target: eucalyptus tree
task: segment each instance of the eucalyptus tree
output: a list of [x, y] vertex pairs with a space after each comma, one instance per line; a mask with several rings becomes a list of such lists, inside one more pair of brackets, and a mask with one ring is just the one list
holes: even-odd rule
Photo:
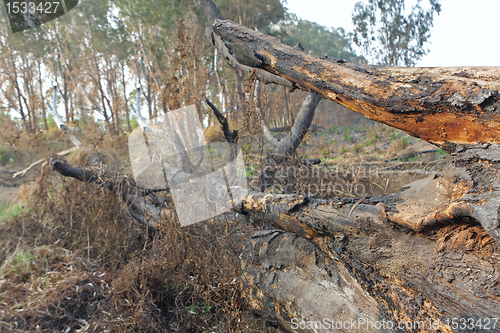
[[351, 42], [342, 27], [336, 28], [323, 26], [314, 22], [300, 19], [294, 13], [287, 13], [286, 19], [280, 22], [272, 28], [270, 35], [278, 37], [287, 45], [293, 45], [300, 43], [308, 53], [318, 56], [326, 56], [336, 58], [341, 58], [353, 62], [364, 62], [363, 58], [355, 54], [351, 46]]
[[0, 40], [0, 48], [2, 56], [0, 58], [0, 67], [1, 87], [4, 100], [7, 104], [6, 108], [14, 111], [20, 115], [21, 121], [25, 130], [28, 134], [32, 134], [36, 132], [38, 128], [37, 118], [36, 114], [41, 105], [40, 101], [39, 90], [37, 87], [39, 80], [36, 74], [39, 69], [39, 59], [43, 51], [44, 43], [38, 41], [43, 33], [40, 29], [33, 29], [15, 34], [11, 33], [8, 23], [3, 14], [2, 16], [3, 21], [1, 25], [4, 32], [3, 36]]
[[411, 9], [406, 8], [409, 1], [401, 0], [368, 0], [356, 4], [352, 15], [352, 19], [355, 26], [352, 36], [354, 43], [362, 48], [366, 54], [372, 58], [374, 63], [396, 66], [404, 65], [412, 66], [428, 52], [426, 45], [431, 35], [431, 29], [433, 25], [434, 13], [439, 14], [441, 10], [440, 0], [428, 0], [426, 7], [422, 7], [422, 1], [418, 0]]

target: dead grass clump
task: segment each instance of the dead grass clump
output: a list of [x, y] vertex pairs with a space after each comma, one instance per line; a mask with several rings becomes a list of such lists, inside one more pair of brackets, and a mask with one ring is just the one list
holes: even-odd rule
[[70, 165], [81, 166], [91, 166], [92, 158], [96, 155], [101, 159], [102, 163], [111, 169], [116, 170], [120, 170], [125, 164], [122, 159], [118, 152], [112, 149], [108, 149], [104, 150], [87, 147], [82, 147], [73, 153], [69, 155], [65, 158]]
[[88, 328], [90, 322], [103, 315], [100, 308], [109, 293], [109, 287], [103, 273], [85, 271], [80, 259], [69, 252], [57, 246], [45, 245], [46, 246], [18, 249], [7, 258], [0, 267], [0, 294], [2, 298], [0, 305], [0, 326], [3, 332], [60, 332]]
[[208, 143], [216, 141], [218, 142], [220, 141], [224, 141], [224, 136], [221, 130], [219, 125], [214, 126], [213, 124], [206, 129], [204, 133], [207, 144]]
[[11, 118], [0, 113], [0, 142], [5, 143], [9, 145], [14, 145], [16, 141], [20, 138], [21, 134], [22, 134], [19, 127], [16, 124]]
[[137, 255], [141, 259], [129, 262], [115, 282], [112, 303], [116, 311], [122, 314], [120, 323], [113, 323], [126, 331], [140, 330], [154, 332], [160, 330], [182, 332], [231, 332], [244, 331], [245, 324], [241, 319], [241, 311], [244, 307], [244, 303], [235, 284], [238, 275], [237, 252], [233, 244], [234, 237], [228, 231], [236, 227], [234, 222], [207, 222], [182, 228], [170, 221], [164, 228], [147, 246], [147, 251]]
[[55, 243], [66, 249], [74, 251], [76, 255], [85, 257], [89, 260], [96, 260], [106, 267], [110, 268], [120, 266], [123, 261], [129, 259], [133, 252], [141, 248], [143, 240], [143, 230], [128, 214], [126, 208], [119, 198], [108, 191], [93, 184], [87, 184], [71, 178], [64, 178], [60, 180], [47, 175], [38, 180], [37, 189], [29, 204], [34, 218], [38, 219], [44, 228], [51, 231], [46, 234], [47, 241]]
[[409, 142], [407, 138], [405, 137], [402, 138], [393, 142], [388, 150], [389, 153], [392, 154], [396, 154], [401, 152], [409, 146]]
[[[237, 238], [245, 235], [243, 227], [234, 222], [205, 222], [181, 229], [177, 221], [165, 221], [163, 229], [155, 232], [143, 228], [128, 216], [126, 209], [116, 196], [98, 186], [52, 175], [47, 171], [34, 182], [30, 191], [28, 206], [30, 211], [0, 226], [0, 331], [32, 332], [36, 331], [47, 332], [74, 330], [121, 332], [137, 331], [144, 332], [174, 331], [181, 332], [246, 332], [248, 325], [242, 316], [245, 304], [236, 285], [236, 279], [239, 274]], [[72, 158], [84, 164], [91, 152], [82, 151], [81, 155]], [[240, 236], [235, 236], [235, 228]]]
[[47, 130], [48, 131], [43, 132], [43, 138], [46, 140], [52, 141], [61, 139], [61, 138], [65, 137], [65, 133], [61, 131], [58, 127], [52, 127]]

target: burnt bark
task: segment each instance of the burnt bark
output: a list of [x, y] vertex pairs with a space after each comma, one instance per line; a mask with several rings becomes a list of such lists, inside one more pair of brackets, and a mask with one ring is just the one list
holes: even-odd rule
[[420, 181], [402, 193], [404, 203], [395, 208], [396, 213], [388, 213], [389, 218], [418, 232], [443, 223], [453, 223], [454, 219], [466, 217], [478, 222], [496, 241], [500, 243], [500, 199], [496, 183], [497, 165], [500, 154], [497, 143], [500, 132], [500, 118], [496, 112], [500, 107], [499, 91], [500, 87], [500, 68], [465, 67], [461, 68], [401, 68], [363, 65], [318, 58], [284, 44], [280, 40], [243, 27], [230, 21], [216, 20], [213, 27], [215, 45], [230, 58], [244, 65], [261, 69], [286, 79], [296, 87], [316, 92], [372, 119], [403, 130], [412, 135], [442, 147], [452, 153], [457, 154], [451, 163], [443, 184], [436, 180]]
[[[306, 196], [251, 193], [235, 209], [238, 213], [252, 216], [254, 220], [264, 221], [276, 229], [259, 231], [249, 238], [238, 238], [243, 249], [240, 255], [241, 271], [240, 284], [243, 292], [253, 308], [269, 316], [287, 330], [293, 331], [299, 321], [320, 322], [324, 325], [339, 322], [355, 322], [359, 332], [419, 332], [423, 331], [468, 332], [472, 330], [453, 327], [454, 318], [481, 323], [481, 332], [489, 319], [489, 332], [500, 332], [500, 327], [493, 318], [498, 318], [500, 295], [500, 264], [495, 241], [482, 227], [472, 222], [469, 217], [456, 217], [453, 224], [437, 228], [430, 227], [417, 233], [392, 221], [389, 216], [405, 199], [402, 192], [390, 196], [368, 197], [361, 200], [354, 198], [336, 198], [329, 200], [321, 200]], [[104, 168], [74, 168], [61, 161], [52, 160], [54, 169], [63, 175], [98, 184], [121, 196], [138, 214], [137, 206], [153, 211], [142, 198], [132, 182], [122, 175]], [[328, 332], [328, 326], [309, 326], [299, 332]], [[392, 329], [377, 329], [380, 322], [392, 323]], [[167, 214], [156, 207], [158, 222]]]
[[500, 118], [497, 113], [500, 108], [500, 68], [496, 67], [402, 68], [377, 66], [349, 63], [340, 60], [322, 59], [306, 53], [284, 44], [278, 39], [241, 26], [230, 21], [216, 20], [213, 27], [215, 43], [226, 57], [243, 65], [262, 70], [286, 80], [286, 85], [315, 92], [371, 119], [402, 130], [413, 136], [417, 137], [452, 151], [456, 145], [464, 144], [475, 145], [479, 141], [485, 143], [498, 143], [500, 135]]
[[[476, 332], [486, 331], [485, 326], [461, 329], [455, 324], [461, 320], [475, 323], [491, 321], [498, 317], [499, 288], [498, 257], [492, 255], [493, 240], [480, 227], [465, 225], [443, 229], [431, 239], [393, 227], [370, 217], [370, 210], [363, 206], [350, 222], [347, 219], [352, 203], [340, 209], [321, 203], [314, 209], [309, 202], [298, 210], [311, 215], [307, 219], [325, 218], [330, 221], [327, 230], [335, 232], [331, 235], [319, 235], [307, 240], [294, 233], [274, 231], [254, 237], [248, 241], [241, 256], [242, 270], [241, 283], [245, 295], [255, 309], [272, 317], [290, 332]], [[328, 324], [340, 323], [349, 323], [340, 329], [329, 329]], [[302, 321], [315, 324], [298, 329], [294, 323]], [[490, 324], [491, 332], [500, 332], [498, 325]], [[384, 327], [376, 326], [385, 323]]]

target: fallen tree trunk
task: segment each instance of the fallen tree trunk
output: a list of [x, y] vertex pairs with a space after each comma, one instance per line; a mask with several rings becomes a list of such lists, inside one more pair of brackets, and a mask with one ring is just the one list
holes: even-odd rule
[[370, 213], [363, 206], [350, 223], [346, 218], [352, 204], [346, 204], [344, 209], [338, 209], [326, 204], [319, 204], [315, 209], [310, 203], [299, 208], [297, 213], [288, 214], [298, 216], [300, 212], [310, 214], [309, 219], [325, 219], [330, 231], [337, 230], [333, 236], [317, 236], [309, 241], [293, 233], [272, 232], [249, 240], [242, 255], [242, 282], [244, 294], [254, 308], [272, 317], [289, 331], [312, 332], [477, 332], [485, 331], [500, 332], [500, 327], [494, 318], [498, 318], [499, 287], [498, 258], [490, 252], [494, 242], [480, 227], [467, 225], [444, 229], [432, 238], [426, 238], [383, 224], [369, 217]]
[[[390, 196], [355, 198], [337, 198], [327, 201], [304, 196], [251, 193], [232, 209], [239, 213], [249, 215], [278, 229], [259, 232], [249, 239], [241, 239], [242, 244], [240, 281], [243, 291], [254, 308], [272, 317], [289, 331], [321, 332], [328, 331], [360, 331], [459, 332], [482, 331], [499, 332], [500, 270], [498, 247], [500, 236], [498, 169], [500, 165], [500, 147], [495, 144], [478, 145], [477, 140], [495, 143], [497, 133], [498, 83], [494, 82], [494, 70], [479, 77], [479, 70], [466, 69], [462, 76], [452, 69], [395, 69], [337, 63], [312, 58], [304, 53], [293, 53], [275, 40], [225, 21], [216, 23], [215, 40], [233, 59], [270, 72], [272, 78], [281, 74], [289, 85], [317, 92], [376, 120], [405, 130], [409, 133], [456, 152], [442, 176], [438, 175], [410, 184], [400, 192]], [[133, 207], [146, 207], [144, 214], [158, 214], [147, 221], [159, 221], [164, 210], [144, 205], [132, 185], [114, 186], [96, 170], [92, 173], [53, 163], [56, 170], [63, 174], [105, 186]], [[224, 131], [226, 137], [230, 135], [227, 125]]]
[[277, 39], [246, 28], [229, 21], [216, 20], [213, 28], [215, 44], [226, 54], [243, 65], [255, 67], [286, 79], [299, 88], [316, 92], [372, 119], [403, 130], [409, 134], [440, 146], [457, 155], [448, 169], [449, 174], [444, 185], [436, 181], [421, 182], [406, 191], [402, 196], [404, 202], [394, 209], [399, 213], [388, 214], [388, 218], [419, 232], [423, 226], [430, 226], [463, 217], [469, 217], [479, 222], [496, 241], [500, 243], [500, 197], [496, 183], [497, 165], [500, 160], [500, 151], [496, 145], [500, 140], [500, 118], [496, 111], [500, 109], [500, 68], [400, 68], [362, 65], [321, 59], [286, 45]]
[[213, 27], [215, 44], [224, 54], [242, 65], [262, 70], [287, 80], [287, 85], [317, 93], [369, 118], [402, 130], [413, 136], [438, 145], [451, 152], [457, 144], [500, 143], [500, 97], [498, 93], [500, 89], [500, 67], [420, 68], [402, 68], [365, 65], [321, 59], [284, 44], [278, 39], [238, 25], [230, 21], [217, 20]]
[[[460, 332], [455, 323], [461, 319], [492, 332], [500, 332], [500, 325], [493, 320], [499, 316], [498, 306], [500, 299], [500, 264], [495, 241], [479, 226], [467, 218], [456, 219], [452, 225], [438, 229], [429, 226], [416, 233], [393, 222], [387, 217], [405, 200], [400, 192], [391, 196], [370, 197], [360, 200], [353, 198], [335, 198], [327, 201], [305, 196], [250, 193], [235, 210], [241, 214], [250, 215], [279, 229], [258, 232], [249, 239], [242, 239], [241, 268], [241, 280], [242, 290], [253, 307], [272, 317], [288, 330], [293, 331], [304, 320], [304, 332], [327, 332], [329, 325], [348, 322], [345, 332], [353, 328], [362, 332], [389, 331], [423, 331]], [[87, 182], [96, 183], [119, 195], [134, 209], [151, 205], [144, 200], [126, 177], [106, 169], [78, 168], [72, 167], [61, 161], [52, 160], [51, 164], [58, 173]], [[163, 216], [173, 216], [173, 212], [167, 209], [158, 209]], [[378, 325], [394, 325], [392, 329], [384, 330]]]
[[[413, 183], [391, 197], [358, 200], [346, 198], [339, 203], [323, 202], [310, 198], [269, 196], [254, 196], [243, 201], [243, 210], [303, 238], [275, 233], [253, 241], [248, 246], [242, 261], [245, 268], [242, 281], [254, 307], [272, 315], [289, 330], [295, 329], [291, 320], [297, 318], [318, 323], [323, 318], [344, 321], [360, 318], [374, 321], [386, 319], [394, 323], [422, 321], [428, 326], [393, 327], [384, 331], [480, 331], [488, 329], [480, 323], [496, 321], [499, 315], [498, 245], [500, 240], [499, 194], [497, 180], [500, 151], [498, 145], [500, 103], [498, 93], [500, 86], [500, 68], [393, 68], [354, 64], [318, 58], [285, 45], [276, 39], [227, 21], [217, 20], [214, 25], [214, 43], [228, 59], [288, 80], [287, 85], [317, 93], [369, 118], [403, 130], [412, 135], [442, 147], [454, 155], [442, 176], [434, 176]], [[318, 247], [301, 246], [291, 247], [292, 243], [303, 243], [307, 238]], [[320, 327], [306, 326], [304, 331], [322, 331]], [[323, 267], [325, 256], [333, 261]], [[351, 325], [337, 330], [346, 331], [355, 328]], [[377, 327], [367, 328], [362, 331], [377, 331]], [[488, 325], [489, 329], [500, 330], [496, 325]]]

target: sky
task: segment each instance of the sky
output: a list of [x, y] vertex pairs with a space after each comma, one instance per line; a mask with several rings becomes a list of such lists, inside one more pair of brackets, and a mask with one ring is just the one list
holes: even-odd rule
[[[442, 10], [440, 15], [434, 17], [434, 24], [428, 46], [430, 52], [416, 64], [420, 67], [449, 66], [500, 66], [500, 40], [497, 36], [500, 29], [500, 20], [498, 16], [500, 12], [500, 0], [441, 0]], [[302, 19], [309, 20], [328, 27], [343, 27], [347, 33], [353, 30], [351, 18], [355, 3], [361, 0], [287, 0], [285, 7]], [[428, 3], [425, 0], [421, 3]]]

